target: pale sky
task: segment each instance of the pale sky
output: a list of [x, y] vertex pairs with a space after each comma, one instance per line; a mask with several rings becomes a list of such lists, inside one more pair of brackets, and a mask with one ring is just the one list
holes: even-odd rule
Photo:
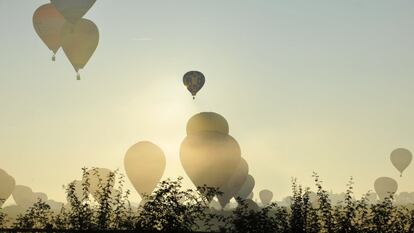
[[[316, 0], [312, 1], [240, 0], [178, 0], [172, 1], [98, 0], [85, 17], [95, 22], [100, 31], [100, 43], [95, 53], [81, 74], [83, 80], [76, 82], [76, 74], [61, 49], [55, 63], [51, 62], [51, 53], [35, 33], [32, 23], [32, 16], [36, 8], [49, 1], [37, 0], [0, 0], [0, 166], [16, 179], [16, 183], [30, 186], [34, 191], [47, 193], [51, 199], [64, 201], [62, 185], [80, 177], [82, 167], [99, 166], [123, 171], [123, 156], [131, 145], [142, 140], [149, 140], [162, 147], [168, 160], [164, 178], [184, 176], [186, 187], [193, 187], [179, 160], [179, 147], [185, 136], [186, 121], [193, 115], [202, 111], [214, 111], [224, 116], [229, 122], [231, 135], [239, 142], [242, 152], [256, 181], [255, 194], [265, 188], [272, 190], [277, 201], [290, 194], [290, 178], [296, 176], [301, 184], [313, 187], [312, 171], [319, 172], [326, 188], [335, 192], [345, 191], [349, 176], [355, 177], [357, 195], [373, 189], [374, 180], [381, 176], [390, 176], [399, 182], [399, 191], [414, 191], [414, 163], [409, 167], [401, 179], [389, 159], [390, 151], [401, 146], [414, 151], [414, 1], [408, 0]], [[199, 70], [206, 75], [206, 83], [194, 102], [182, 83], [182, 75], [189, 70]], [[139, 200], [128, 180], [133, 200]]]

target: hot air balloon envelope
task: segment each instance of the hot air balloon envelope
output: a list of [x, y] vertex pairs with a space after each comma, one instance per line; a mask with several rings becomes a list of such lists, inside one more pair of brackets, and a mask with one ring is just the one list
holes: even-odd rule
[[99, 39], [99, 32], [97, 27], [92, 21], [85, 19], [81, 19], [74, 25], [67, 23], [63, 26], [61, 33], [62, 41], [62, 47], [67, 57], [76, 71], [85, 67], [91, 57], [96, 49], [98, 45]]
[[61, 31], [66, 21], [64, 17], [60, 14], [52, 4], [45, 4], [38, 8], [35, 12], [33, 16], [33, 25], [36, 32], [41, 39], [46, 45], [55, 55], [61, 46]]
[[248, 170], [248, 165], [246, 161], [242, 158], [241, 159], [237, 168], [237, 169], [226, 184], [220, 188], [222, 195], [218, 195], [217, 197], [219, 201], [221, 206], [224, 208], [230, 200], [242, 187], [247, 178], [249, 169]]
[[260, 190], [259, 195], [260, 199], [263, 205], [269, 205], [273, 197], [273, 195], [272, 191], [266, 189], [261, 191]]
[[154, 189], [155, 189], [163, 174], [166, 166], [166, 161], [165, 156], [162, 150], [156, 145], [152, 143], [147, 141], [142, 141], [144, 142], [139, 142], [132, 146], [127, 152], [124, 159], [124, 166], [128, 177], [131, 182], [135, 188], [142, 198], [146, 195], [144, 194], [151, 195]]
[[202, 112], [195, 115], [190, 118], [187, 124], [187, 135], [195, 134], [200, 132], [207, 131], [213, 131], [218, 132], [218, 133], [229, 134], [229, 127], [228, 123], [224, 117], [214, 112]]
[[390, 197], [395, 194], [398, 188], [398, 184], [394, 179], [387, 177], [380, 177], [375, 181], [374, 186], [375, 190], [381, 201], [383, 201], [385, 198]]
[[194, 99], [195, 96], [198, 92], [203, 87], [205, 82], [205, 78], [203, 74], [201, 72], [197, 71], [189, 71], [184, 75], [183, 80], [184, 85], [187, 87], [188, 90], [192, 95]]
[[235, 139], [228, 135], [211, 131], [206, 131], [195, 134], [188, 135], [181, 144], [180, 153], [180, 159], [184, 169], [196, 187], [200, 187], [205, 186], [219, 188], [224, 186], [235, 172], [239, 164], [241, 157], [241, 153], [240, 148]]
[[242, 187], [241, 188], [235, 196], [242, 199], [247, 199], [247, 198], [253, 190], [254, 186], [255, 186], [255, 182], [254, 178], [250, 175], [248, 175]]
[[412, 153], [408, 150], [403, 148], [399, 148], [399, 149], [394, 150], [391, 154], [390, 158], [392, 163], [397, 170], [401, 173], [401, 177], [403, 172], [408, 166], [409, 166], [412, 160]]
[[97, 0], [51, 0], [51, 2], [56, 8], [69, 22], [73, 24], [80, 20], [88, 11], [93, 5], [96, 1]]

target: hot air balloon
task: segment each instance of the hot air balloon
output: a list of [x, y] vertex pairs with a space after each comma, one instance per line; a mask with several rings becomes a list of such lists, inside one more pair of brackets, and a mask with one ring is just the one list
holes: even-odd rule
[[402, 174], [405, 169], [409, 166], [412, 160], [412, 153], [408, 150], [403, 148], [399, 148], [399, 149], [394, 150], [391, 154], [390, 158], [392, 163], [396, 169], [400, 172], [400, 176], [402, 177]]
[[205, 186], [219, 188], [224, 186], [230, 179], [237, 169], [241, 156], [240, 148], [236, 140], [232, 137], [228, 135], [212, 131], [205, 131], [190, 135], [185, 138], [181, 145], [180, 152], [180, 159], [185, 171], [196, 187], [200, 187]]
[[266, 189], [261, 191], [260, 190], [259, 195], [260, 199], [263, 205], [269, 205], [273, 197], [273, 195], [272, 191]]
[[398, 188], [398, 184], [394, 179], [387, 177], [380, 177], [375, 181], [374, 186], [375, 190], [381, 201], [382, 201], [387, 197], [389, 197], [395, 194]]
[[124, 166], [128, 177], [131, 182], [136, 190], [140, 195], [143, 199], [145, 195], [151, 195], [154, 189], [155, 189], [163, 174], [166, 166], [166, 161], [165, 156], [162, 150], [156, 145], [150, 142], [146, 141], [142, 141], [137, 143], [128, 149], [124, 159]]
[[14, 200], [17, 205], [22, 207], [25, 208], [31, 207], [37, 200], [36, 201], [36, 197], [31, 188], [26, 186], [20, 185], [16, 185], [14, 190], [12, 194]]
[[233, 196], [240, 190], [244, 183], [247, 178], [248, 172], [248, 165], [246, 161], [242, 158], [241, 158], [238, 166], [235, 172], [226, 184], [220, 188], [221, 193], [223, 194], [217, 196], [218, 199], [222, 208], [224, 208]]
[[191, 117], [188, 122], [186, 132], [187, 130], [187, 135], [195, 134], [199, 132], [208, 131], [214, 131], [219, 133], [228, 134], [229, 132], [229, 126], [225, 118], [219, 114], [218, 114], [214, 112], [201, 112]]
[[250, 175], [248, 175], [243, 185], [240, 190], [239, 190], [235, 196], [235, 197], [243, 199], [247, 199], [247, 198], [253, 190], [254, 186], [255, 186], [255, 182], [254, 178]]
[[184, 85], [187, 87], [188, 91], [192, 94], [194, 100], [197, 93], [203, 86], [205, 82], [205, 78], [203, 74], [201, 72], [197, 71], [189, 71], [184, 75], [183, 80]]
[[[88, 169], [89, 177], [88, 175], [90, 187], [89, 188], [89, 193], [93, 196], [95, 200], [99, 202], [99, 197], [101, 196], [102, 188], [110, 187], [109, 188], [112, 193], [113, 188], [115, 184], [115, 180], [114, 179], [110, 179], [110, 176], [114, 174], [113, 173], [110, 169], [104, 168], [93, 168], [89, 170]], [[82, 182], [86, 182], [86, 177], [82, 180]]]
[[9, 198], [13, 191], [15, 187], [15, 182], [14, 178], [7, 174], [8, 173], [1, 169], [0, 170], [0, 208], [4, 203], [8, 198]]
[[65, 23], [62, 29], [61, 33], [62, 43], [62, 47], [67, 57], [71, 63], [77, 73], [77, 80], [80, 80], [79, 70], [84, 68], [96, 49], [98, 45], [99, 39], [99, 32], [97, 27], [92, 21], [85, 19], [81, 19], [74, 25], [69, 23]]
[[56, 8], [66, 19], [68, 21], [73, 24], [74, 24], [80, 20], [88, 11], [93, 5], [96, 1], [97, 0], [51, 0], [51, 2]]
[[53, 52], [52, 61], [55, 61], [55, 55], [61, 46], [61, 32], [62, 28], [66, 21], [64, 17], [60, 14], [52, 4], [46, 4], [39, 7], [35, 12], [33, 16], [33, 25], [36, 32], [41, 39], [52, 52]]

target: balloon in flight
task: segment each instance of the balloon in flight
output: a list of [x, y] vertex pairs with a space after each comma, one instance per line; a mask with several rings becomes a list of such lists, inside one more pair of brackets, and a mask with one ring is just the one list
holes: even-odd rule
[[183, 77], [183, 82], [189, 92], [192, 94], [194, 100], [196, 95], [199, 92], [204, 85], [205, 81], [205, 77], [204, 76], [201, 72], [197, 71], [188, 71]]
[[8, 198], [9, 198], [13, 191], [15, 187], [15, 182], [14, 178], [9, 175], [8, 173], [1, 169], [0, 170], [0, 208], [4, 203]]
[[33, 16], [33, 25], [36, 32], [41, 39], [44, 43], [53, 53], [52, 60], [55, 61], [55, 56], [57, 52], [61, 46], [61, 32], [62, 28], [66, 21], [62, 15], [54, 6], [54, 5], [49, 3], [41, 6], [36, 10]]
[[392, 163], [396, 169], [400, 172], [400, 176], [402, 176], [403, 171], [409, 166], [412, 160], [412, 153], [408, 150], [403, 148], [399, 148], [399, 149], [394, 150], [391, 154], [390, 158]]
[[36, 197], [31, 188], [26, 186], [20, 185], [16, 185], [14, 190], [12, 194], [14, 200], [17, 205], [23, 207], [23, 208], [27, 208], [33, 205], [36, 201]]
[[94, 4], [97, 0], [51, 0], [51, 2], [56, 8], [65, 18], [68, 21], [73, 24], [77, 23], [89, 10]]
[[67, 57], [71, 63], [77, 73], [77, 80], [80, 80], [79, 70], [84, 68], [95, 51], [98, 45], [99, 39], [99, 31], [96, 25], [92, 21], [85, 19], [80, 19], [76, 24], [66, 23], [64, 25], [61, 32], [62, 43], [62, 47]]
[[243, 185], [240, 190], [239, 190], [235, 196], [242, 199], [247, 199], [248, 197], [251, 193], [252, 192], [255, 185], [255, 181], [253, 177], [250, 175], [248, 175]]
[[140, 195], [143, 199], [145, 195], [151, 195], [154, 189], [155, 189], [163, 174], [166, 166], [166, 161], [165, 156], [162, 150], [156, 145], [148, 141], [141, 141], [130, 147], [126, 153], [124, 160], [124, 166], [127, 175], [136, 190]]
[[263, 205], [269, 205], [272, 200], [273, 196], [273, 192], [269, 190], [266, 189], [261, 191], [260, 190], [259, 195], [260, 199]]
[[187, 135], [190, 135], [206, 131], [213, 131], [224, 134], [228, 134], [229, 132], [229, 127], [228, 123], [224, 117], [214, 112], [201, 112], [191, 117], [188, 122], [186, 132], [187, 130]]
[[224, 208], [238, 191], [240, 190], [247, 178], [248, 174], [249, 171], [247, 162], [242, 158], [241, 158], [238, 166], [235, 172], [224, 186], [220, 187], [220, 192], [221, 190], [222, 194], [217, 196], [217, 198], [219, 201], [222, 208]]
[[393, 196], [396, 192], [398, 188], [398, 184], [394, 179], [387, 177], [381, 177], [376, 180], [375, 181], [374, 186], [375, 190], [381, 201], [383, 201], [385, 198]]
[[205, 131], [190, 135], [185, 138], [181, 145], [180, 152], [180, 159], [185, 171], [196, 187], [200, 187], [205, 186], [219, 188], [224, 186], [236, 171], [241, 157], [241, 153], [239, 145], [235, 139], [229, 135], [224, 134], [212, 131]]

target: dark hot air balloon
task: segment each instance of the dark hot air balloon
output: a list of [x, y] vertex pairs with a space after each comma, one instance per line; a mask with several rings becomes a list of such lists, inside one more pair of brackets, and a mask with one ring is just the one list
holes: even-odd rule
[[205, 82], [205, 78], [203, 74], [201, 72], [197, 71], [189, 71], [184, 75], [183, 80], [184, 85], [187, 87], [188, 91], [192, 94], [194, 100], [197, 93], [203, 86]]

